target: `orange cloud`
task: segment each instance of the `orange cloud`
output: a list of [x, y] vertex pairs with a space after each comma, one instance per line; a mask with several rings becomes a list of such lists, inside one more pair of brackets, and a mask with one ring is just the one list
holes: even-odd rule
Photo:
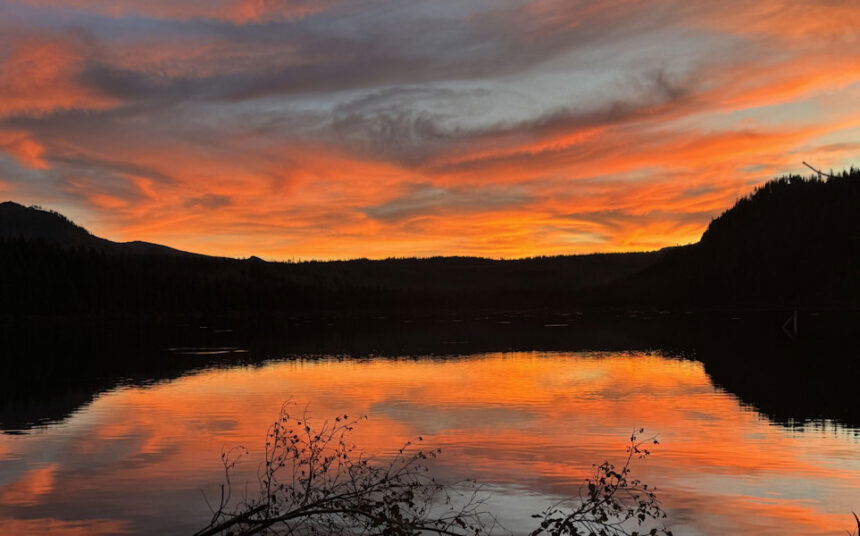
[[[9, 53], [2, 58], [0, 87], [0, 148], [36, 174], [0, 168], [6, 188], [35, 202], [86, 216], [80, 223], [109, 238], [150, 240], [205, 253], [280, 259], [459, 254], [506, 256], [648, 249], [694, 241], [713, 217], [762, 181], [788, 171], [803, 171], [801, 159], [839, 168], [856, 160], [860, 69], [857, 56], [845, 53], [857, 39], [849, 30], [858, 11], [846, 2], [730, 2], [719, 7], [701, 2], [620, 0], [604, 5], [543, 0], [516, 7], [466, 5], [436, 10], [382, 9], [360, 4], [329, 11], [329, 5], [234, 1], [137, 3], [79, 0], [21, 9], [21, 27], [8, 35]], [[47, 14], [81, 21], [78, 34], [36, 29]], [[210, 22], [270, 22], [252, 29]]]
[[48, 169], [49, 166], [43, 157], [45, 156], [45, 147], [31, 137], [29, 133], [23, 131], [5, 130], [0, 130], [0, 150], [4, 151], [16, 158], [21, 164], [36, 169]]
[[798, 46], [807, 47], [824, 46], [856, 39], [856, 29], [860, 23], [860, 12], [851, 0], [807, 0], [799, 2], [788, 0], [769, 0], [752, 4], [745, 2], [735, 2], [737, 9], [733, 9], [727, 4], [718, 6], [713, 10], [705, 10], [697, 22], [703, 25], [738, 34], [760, 36], [782, 42], [792, 42]]
[[116, 100], [80, 82], [78, 76], [83, 68], [86, 56], [81, 44], [73, 37], [50, 36], [39, 38], [32, 36], [13, 42], [8, 53], [0, 57], [0, 117], [18, 115], [41, 115], [60, 110], [102, 110], [118, 104]]

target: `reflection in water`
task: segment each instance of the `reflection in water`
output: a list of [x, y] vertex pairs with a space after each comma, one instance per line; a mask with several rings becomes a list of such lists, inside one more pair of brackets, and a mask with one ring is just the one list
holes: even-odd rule
[[[700, 363], [645, 355], [546, 353], [481, 354], [457, 360], [348, 360], [328, 359], [276, 362], [256, 367], [208, 370], [144, 388], [124, 387], [105, 393], [63, 422], [20, 435], [0, 435], [0, 526], [4, 534], [188, 534], [206, 522], [208, 511], [201, 490], [213, 497], [220, 480], [220, 452], [241, 443], [259, 456], [265, 431], [286, 399], [306, 404], [318, 418], [341, 413], [370, 416], [356, 431], [355, 441], [371, 452], [388, 452], [420, 434], [428, 445], [444, 448], [438, 472], [450, 477], [469, 476], [489, 484], [503, 524], [518, 532], [531, 526], [528, 514], [540, 511], [549, 501], [574, 493], [593, 463], [622, 456], [629, 431], [639, 426], [658, 434], [662, 444], [648, 461], [633, 468], [639, 478], [657, 486], [677, 534], [835, 534], [850, 526], [849, 512], [860, 505], [858, 441], [852, 430], [835, 425], [806, 429], [778, 427], [712, 384]], [[255, 482], [256, 463], [250, 458], [240, 466], [239, 482]]]

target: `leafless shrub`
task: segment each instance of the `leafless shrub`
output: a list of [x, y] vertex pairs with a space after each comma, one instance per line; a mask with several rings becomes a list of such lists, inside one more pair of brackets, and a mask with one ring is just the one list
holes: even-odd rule
[[640, 429], [631, 435], [624, 464], [619, 468], [607, 461], [595, 467], [595, 473], [581, 490], [578, 498], [571, 505], [560, 503], [547, 508], [544, 512], [533, 517], [541, 520], [539, 527], [532, 532], [530, 536], [638, 536], [642, 534], [671, 536], [672, 532], [664, 527], [647, 527], [647, 523], [666, 518], [666, 514], [660, 506], [655, 494], [655, 489], [637, 479], [630, 478], [632, 463], [635, 459], [643, 459], [650, 455], [647, 444], [658, 444], [657, 439], [639, 440], [645, 429]]
[[[493, 517], [482, 509], [484, 501], [479, 487], [473, 480], [443, 485], [431, 475], [427, 462], [439, 454], [439, 450], [421, 450], [409, 442], [388, 462], [376, 464], [347, 439], [358, 420], [341, 415], [316, 428], [310, 424], [306, 413], [299, 417], [292, 416], [285, 405], [279, 418], [269, 429], [266, 442], [265, 459], [259, 468], [260, 496], [232, 506], [229, 477], [222, 491], [221, 500], [208, 527], [198, 532], [196, 536], [269, 534], [410, 536], [420, 534], [489, 534], [495, 525]], [[225, 454], [223, 460], [227, 475], [237, 462], [234, 457]]]
[[[299, 418], [290, 414], [290, 405], [284, 405], [279, 418], [267, 432], [264, 460], [259, 467], [259, 495], [233, 502], [230, 474], [244, 450], [232, 450], [222, 455], [225, 473], [219, 503], [208, 526], [194, 536], [274, 534], [282, 535], [385, 536], [415, 536], [429, 534], [456, 536], [479, 536], [507, 532], [484, 507], [487, 497], [475, 481], [441, 483], [432, 475], [428, 463], [439, 455], [440, 450], [423, 450], [409, 442], [390, 459], [381, 463], [368, 457], [347, 439], [359, 420], [343, 415], [313, 427], [306, 411]], [[559, 503], [534, 516], [542, 521], [531, 536], [635, 536], [642, 534], [671, 536], [671, 532], [661, 527], [638, 533], [649, 523], [666, 517], [650, 487], [630, 477], [632, 461], [650, 454], [639, 439], [642, 429], [631, 436], [624, 465], [619, 469], [607, 462], [595, 467], [595, 475], [586, 481], [578, 498], [569, 505]]]

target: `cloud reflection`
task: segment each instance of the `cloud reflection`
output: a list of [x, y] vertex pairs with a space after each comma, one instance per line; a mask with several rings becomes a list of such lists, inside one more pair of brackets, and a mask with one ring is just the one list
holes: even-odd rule
[[[637, 477], [659, 487], [659, 495], [671, 513], [677, 534], [716, 535], [725, 533], [818, 535], [837, 532], [847, 526], [846, 516], [860, 499], [855, 486], [860, 473], [855, 454], [857, 438], [848, 431], [796, 431], [772, 424], [711, 383], [700, 363], [644, 355], [519, 353], [482, 355], [453, 360], [323, 360], [274, 363], [261, 367], [209, 370], [145, 388], [122, 388], [102, 395], [66, 422], [35, 433], [0, 437], [0, 505], [0, 522], [28, 528], [31, 519], [62, 520], [69, 529], [91, 523], [97, 533], [104, 526], [182, 535], [205, 523], [208, 512], [199, 491], [215, 492], [221, 473], [220, 452], [242, 443], [252, 451], [233, 482], [254, 482], [265, 431], [283, 402], [290, 398], [319, 418], [340, 414], [370, 417], [356, 431], [355, 442], [369, 451], [383, 456], [420, 434], [427, 445], [444, 449], [436, 470], [442, 477], [475, 477], [497, 491], [499, 505], [521, 497], [520, 507], [574, 495], [593, 463], [622, 456], [627, 436], [639, 426], [659, 435], [662, 444], [648, 461], [635, 467]], [[524, 520], [504, 517], [517, 509], [500, 511], [504, 521], [514, 528]], [[104, 521], [107, 512], [116, 513], [116, 520]]]

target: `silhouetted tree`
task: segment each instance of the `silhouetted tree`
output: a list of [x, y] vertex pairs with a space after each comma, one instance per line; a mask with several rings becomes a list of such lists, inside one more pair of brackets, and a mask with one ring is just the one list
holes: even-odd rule
[[[306, 414], [294, 418], [286, 405], [268, 432], [265, 447], [265, 458], [259, 470], [260, 493], [257, 497], [232, 504], [230, 474], [238, 460], [233, 451], [222, 454], [226, 477], [219, 503], [208, 526], [194, 536], [274, 534], [417, 536], [421, 534], [436, 534], [452, 536], [487, 535], [505, 531], [483, 507], [486, 497], [474, 481], [447, 484], [437, 481], [426, 462], [440, 454], [440, 450], [421, 450], [408, 443], [390, 460], [378, 464], [349, 442], [348, 435], [358, 421], [342, 415], [315, 428]], [[618, 468], [607, 462], [596, 467], [594, 476], [586, 481], [583, 494], [571, 506], [555, 505], [532, 517], [542, 520], [531, 536], [636, 536], [644, 529], [644, 534], [672, 536], [664, 527], [650, 527], [649, 523], [666, 518], [651, 488], [630, 477], [632, 461], [650, 454], [639, 437], [640, 430], [631, 436], [624, 465]]]

